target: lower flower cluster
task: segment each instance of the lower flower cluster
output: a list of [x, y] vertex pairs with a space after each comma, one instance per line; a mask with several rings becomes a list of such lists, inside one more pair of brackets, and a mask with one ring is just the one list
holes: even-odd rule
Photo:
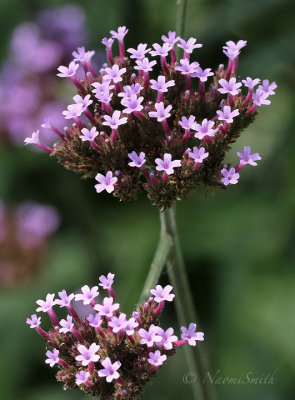
[[[34, 314], [26, 322], [47, 340], [47, 346], [51, 349], [46, 352], [46, 363], [52, 367], [57, 365], [59, 369], [56, 378], [64, 384], [64, 389], [79, 388], [91, 396], [99, 397], [103, 400], [120, 399], [137, 399], [142, 392], [143, 388], [156, 374], [159, 367], [164, 364], [168, 357], [175, 353], [176, 348], [187, 343], [194, 347], [197, 341], [204, 341], [204, 334], [196, 331], [196, 324], [191, 323], [188, 328], [181, 327], [181, 339], [177, 337], [171, 327], [166, 330], [160, 327], [159, 320], [166, 301], [173, 301], [172, 287], [168, 285], [164, 287], [158, 285], [150, 291], [152, 295], [147, 302], [140, 305], [138, 310], [133, 312], [130, 318], [120, 311], [120, 304], [115, 302], [115, 294], [113, 288], [114, 274], [99, 277], [99, 285], [108, 291], [108, 296], [103, 298], [100, 304], [95, 299], [99, 296], [98, 285], [90, 288], [86, 285], [81, 288], [81, 294], [69, 294], [64, 290], [58, 293], [59, 298], [55, 299], [55, 294], [48, 294], [45, 301], [41, 300], [37, 301], [38, 306], [37, 311], [48, 313], [53, 326], [47, 333], [41, 327], [41, 318]], [[88, 317], [82, 319], [71, 304], [74, 299], [92, 307], [93, 311]], [[65, 319], [58, 320], [53, 308], [57, 305], [70, 311]]]

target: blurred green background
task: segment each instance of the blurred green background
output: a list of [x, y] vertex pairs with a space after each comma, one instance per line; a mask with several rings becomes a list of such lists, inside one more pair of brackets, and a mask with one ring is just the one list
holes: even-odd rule
[[[295, 223], [294, 146], [295, 73], [294, 30], [295, 3], [290, 0], [189, 1], [186, 37], [195, 36], [204, 46], [198, 53], [198, 60], [202, 66], [214, 68], [226, 60], [221, 49], [226, 40], [249, 40], [240, 57], [238, 73], [243, 79], [248, 76], [275, 80], [279, 86], [270, 107], [263, 107], [255, 123], [244, 133], [229, 155], [228, 161], [236, 160], [235, 152], [247, 144], [262, 155], [258, 168], [244, 168], [239, 184], [213, 196], [200, 190], [176, 206], [180, 237], [195, 302], [200, 317], [199, 328], [206, 334], [205, 346], [210, 355], [210, 373], [234, 378], [249, 373], [254, 377], [275, 373], [275, 384], [247, 385], [214, 384], [214, 388], [219, 400], [293, 400], [295, 391], [294, 300]], [[115, 288], [118, 298], [127, 312], [131, 312], [138, 299], [158, 240], [159, 226], [158, 210], [143, 196], [136, 202], [122, 204], [108, 195], [96, 195], [92, 181], [81, 181], [79, 176], [65, 170], [44, 154], [6, 143], [0, 147], [0, 198], [10, 204], [31, 200], [55, 205], [61, 214], [62, 226], [50, 241], [38, 275], [25, 284], [2, 288], [0, 295], [0, 398], [4, 400], [81, 400], [86, 397], [79, 391], [64, 392], [54, 378], [54, 371], [44, 364], [44, 341], [25, 325], [25, 318], [35, 311], [35, 300], [62, 289], [75, 290], [83, 284], [95, 285], [100, 274], [113, 271], [117, 278]], [[71, 4], [78, 4], [85, 10], [89, 32], [88, 49], [102, 50], [101, 39], [118, 26], [125, 25], [129, 28], [125, 48], [134, 47], [140, 42], [154, 43], [175, 26], [175, 1], [145, 0], [96, 0], [79, 2], [71, 0]], [[23, 21], [33, 21], [40, 9], [66, 4], [65, 0], [0, 0], [0, 56], [3, 61], [9, 50], [9, 39], [14, 28]], [[143, 400], [191, 399], [191, 387], [183, 383], [183, 376], [187, 371], [182, 348], [176, 356], [170, 359], [154, 381], [146, 389]], [[163, 324], [177, 326], [173, 310], [169, 309], [164, 316]]]

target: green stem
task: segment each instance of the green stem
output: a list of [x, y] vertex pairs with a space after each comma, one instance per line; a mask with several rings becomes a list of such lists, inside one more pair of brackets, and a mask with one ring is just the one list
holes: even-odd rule
[[[187, 327], [192, 322], [197, 323], [197, 318], [185, 267], [180, 246], [176, 224], [174, 209], [173, 208], [165, 210], [161, 215], [162, 231], [164, 231], [172, 237], [173, 245], [167, 260], [167, 269], [170, 281], [174, 288], [176, 309], [179, 323]], [[196, 348], [189, 346], [185, 346], [185, 350], [188, 364], [190, 371], [196, 376], [196, 380], [192, 387], [194, 393], [195, 399], [202, 400], [210, 400], [214, 399], [214, 394], [212, 389], [212, 385], [208, 384], [208, 379], [205, 380], [205, 375], [207, 371], [209, 371], [207, 358], [204, 353], [204, 344], [202, 343]]]
[[187, 8], [187, 0], [176, 0], [176, 5], [177, 9], [176, 14], [177, 14], [176, 19], [176, 33], [182, 37], [184, 36], [185, 31], [185, 27]]

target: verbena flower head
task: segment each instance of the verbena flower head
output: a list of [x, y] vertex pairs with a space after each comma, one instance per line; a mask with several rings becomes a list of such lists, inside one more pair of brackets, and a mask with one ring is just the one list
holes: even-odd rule
[[[141, 190], [145, 190], [152, 202], [162, 208], [171, 207], [176, 199], [184, 198], [199, 185], [226, 189], [227, 183], [222, 172], [226, 153], [248, 125], [253, 122], [260, 106], [269, 104], [277, 84], [264, 80], [254, 93], [253, 87], [261, 81], [248, 77], [240, 81], [236, 75], [239, 54], [247, 41], [228, 41], [223, 49], [229, 60], [226, 69], [221, 64], [215, 72], [190, 59], [193, 52], [205, 51], [195, 38], [184, 39], [176, 36], [175, 31], [162, 36], [163, 42], [149, 45], [141, 43], [135, 48], [129, 48], [125, 54], [124, 38], [128, 31], [124, 26], [116, 31], [111, 31], [112, 39], [103, 39], [109, 64], [99, 71], [89, 70], [85, 78], [77, 79], [73, 74], [80, 57], [76, 57], [71, 67], [63, 68], [61, 73], [73, 80], [84, 103], [69, 106], [65, 113], [70, 122], [65, 134], [53, 147], [51, 155], [67, 168], [81, 173], [84, 178], [96, 178], [100, 184], [94, 186], [99, 193], [105, 190], [123, 201], [136, 199]], [[187, 148], [204, 148], [204, 154], [209, 154], [198, 167], [188, 153]], [[113, 39], [119, 42], [119, 56], [113, 56], [112, 50]], [[175, 46], [181, 49], [181, 58], [176, 60]]]
[[[51, 307], [48, 311], [51, 321], [55, 316], [55, 322], [48, 332], [44, 331], [41, 327], [41, 318], [35, 314], [26, 320], [28, 325], [36, 330], [46, 341], [46, 364], [59, 368], [55, 378], [62, 383], [65, 389], [79, 389], [91, 396], [109, 400], [133, 400], [138, 399], [145, 385], [156, 375], [159, 368], [166, 362], [167, 358], [175, 354], [177, 347], [188, 344], [192, 346], [196, 346], [196, 341], [204, 341], [204, 334], [196, 331], [196, 324], [191, 323], [188, 328], [182, 326], [180, 340], [175, 334], [173, 328], [169, 327], [165, 330], [160, 326], [160, 317], [165, 301], [173, 301], [172, 286], [162, 287], [158, 285], [150, 291], [153, 296], [146, 302], [140, 305], [129, 319], [120, 309], [120, 304], [114, 302], [115, 292], [112, 297], [102, 297], [100, 303], [92, 304], [93, 312], [87, 318], [81, 319], [72, 306], [67, 308], [70, 313], [64, 319], [58, 320], [52, 307], [60, 307], [65, 311], [64, 304], [50, 302]], [[114, 275], [110, 273], [99, 278], [102, 287], [109, 291], [112, 287]], [[73, 294], [66, 294], [66, 290], [59, 293], [61, 298], [73, 299]], [[82, 293], [90, 292], [85, 284], [81, 289]], [[54, 300], [54, 293], [49, 298]]]

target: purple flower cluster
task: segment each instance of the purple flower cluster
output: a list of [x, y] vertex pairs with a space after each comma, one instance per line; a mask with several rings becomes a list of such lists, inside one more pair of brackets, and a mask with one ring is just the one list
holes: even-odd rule
[[[72, 80], [79, 93], [63, 113], [66, 119], [73, 121], [64, 135], [59, 132], [60, 140], [51, 148], [45, 148], [38, 138], [38, 130], [25, 143], [34, 143], [48, 152], [67, 168], [82, 173], [84, 178], [93, 177], [99, 182], [94, 186], [98, 193], [106, 191], [123, 200], [133, 200], [142, 188], [146, 190], [151, 201], [162, 208], [171, 207], [174, 201], [190, 193], [200, 184], [221, 188], [238, 182], [239, 172], [246, 164], [255, 165], [260, 158], [258, 153], [251, 154], [250, 146], [245, 148], [238, 165], [227, 170], [224, 166], [224, 158], [232, 143], [236, 141], [240, 134], [254, 119], [260, 106], [271, 104], [269, 99], [277, 85], [265, 80], [247, 78], [239, 82], [236, 76], [238, 57], [246, 42], [241, 40], [236, 43], [228, 41], [222, 50], [228, 58], [227, 69], [221, 64], [214, 74], [210, 68], [202, 68], [198, 62], [189, 60], [193, 51], [202, 47], [195, 38], [183, 39], [172, 32], [162, 36], [162, 43], [155, 43], [149, 48], [147, 44], [140, 43], [137, 48], [128, 48], [129, 58], [125, 53], [124, 38], [129, 29], [120, 26], [117, 31], [111, 31], [111, 38], [105, 38], [101, 41], [106, 47], [108, 63], [99, 71], [94, 70], [90, 60], [94, 52], [79, 49], [69, 66], [60, 66], [58, 76]], [[119, 41], [119, 56], [113, 57], [112, 48], [115, 40]], [[79, 65], [84, 66], [84, 79], [78, 79], [77, 72]], [[180, 60], [176, 60], [176, 45], [183, 51]], [[154, 74], [160, 67], [160, 74]]]
[[[51, 120], [57, 124], [63, 126], [63, 119], [61, 113], [64, 106], [63, 101], [56, 100], [57, 85], [54, 79], [54, 72], [58, 63], [69, 62], [73, 48], [86, 39], [85, 15], [80, 7], [71, 5], [44, 10], [39, 13], [35, 22], [28, 22], [20, 24], [14, 29], [10, 43], [10, 50], [7, 58], [0, 69], [0, 135], [7, 135], [14, 144], [22, 144], [27, 132], [33, 130], [35, 126], [40, 124], [46, 116], [51, 115]], [[49, 129], [45, 129], [43, 133], [43, 140], [48, 143], [52, 143], [55, 137]]]
[[[168, 284], [165, 288], [159, 285], [150, 291], [152, 295], [147, 302], [139, 306], [138, 311], [134, 311], [130, 318], [120, 311], [120, 304], [116, 302], [113, 288], [114, 274], [99, 277], [99, 286], [108, 291], [108, 295], [99, 301], [99, 287], [95, 286], [91, 288], [86, 285], [81, 288], [81, 293], [75, 294], [69, 294], [64, 290], [58, 293], [59, 298], [55, 299], [55, 294], [48, 294], [45, 300], [37, 300], [37, 312], [47, 313], [51, 320], [53, 327], [47, 332], [41, 328], [41, 318], [34, 314], [25, 322], [45, 338], [50, 349], [46, 353], [46, 363], [52, 367], [58, 364], [57, 380], [63, 382], [65, 389], [72, 388], [79, 388], [91, 396], [101, 396], [101, 399], [137, 399], [146, 383], [153, 377], [160, 366], [164, 364], [168, 357], [174, 354], [177, 347], [187, 344], [196, 347], [196, 341], [204, 341], [204, 333], [196, 331], [196, 324], [191, 323], [188, 328], [181, 326], [181, 338], [177, 338], [172, 327], [165, 330], [159, 326], [159, 319], [165, 303], [173, 301], [172, 287]], [[82, 320], [71, 304], [74, 299], [92, 307], [93, 312]], [[65, 308], [70, 312], [65, 319], [58, 320], [54, 310], [54, 306]]]

